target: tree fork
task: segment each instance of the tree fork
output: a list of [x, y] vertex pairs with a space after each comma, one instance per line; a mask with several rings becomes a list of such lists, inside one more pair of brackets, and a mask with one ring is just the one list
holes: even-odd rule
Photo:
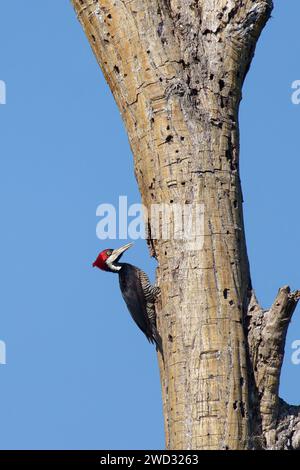
[[151, 253], [158, 260], [157, 279], [162, 292], [157, 304], [158, 324], [164, 343], [165, 364], [160, 363], [167, 449], [245, 449], [258, 447], [267, 448], [299, 446], [300, 436], [295, 431], [299, 418], [298, 410], [283, 403], [278, 397], [278, 387], [287, 325], [299, 298], [297, 293], [291, 294], [287, 288], [281, 289], [278, 298], [267, 314], [261, 310], [252, 289], [245, 240], [242, 207], [242, 195], [239, 174], [239, 143], [238, 112], [243, 82], [250, 65], [258, 38], [272, 10], [272, 0], [219, 0], [215, 2], [211, 0], [72, 0], [76, 12], [123, 117], [134, 157], [135, 171], [143, 202], [148, 209], [154, 204], [201, 204], [204, 209], [204, 243], [202, 249], [190, 250], [184, 240], [156, 239], [149, 233], [148, 242]]

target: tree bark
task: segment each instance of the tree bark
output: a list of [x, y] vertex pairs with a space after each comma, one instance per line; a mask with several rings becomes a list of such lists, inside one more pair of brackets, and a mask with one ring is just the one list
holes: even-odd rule
[[291, 293], [287, 287], [281, 289], [273, 306], [266, 312], [261, 309], [252, 289], [245, 240], [242, 207], [242, 194], [239, 173], [239, 141], [238, 114], [242, 85], [253, 55], [258, 38], [272, 10], [272, 0], [72, 0], [76, 12], [117, 103], [126, 126], [135, 162], [135, 172], [144, 205], [150, 210], [152, 204], [200, 204], [204, 211], [203, 246], [198, 249], [188, 249], [187, 241], [171, 237], [167, 239], [155, 238], [149, 229], [148, 239], [151, 255], [158, 260], [157, 282], [162, 291], [156, 306], [159, 327], [163, 340], [165, 360], [160, 365], [167, 449], [217, 449], [300, 448], [300, 413], [296, 407], [289, 407], [278, 398], [278, 387], [287, 327], [298, 300], [299, 292]]

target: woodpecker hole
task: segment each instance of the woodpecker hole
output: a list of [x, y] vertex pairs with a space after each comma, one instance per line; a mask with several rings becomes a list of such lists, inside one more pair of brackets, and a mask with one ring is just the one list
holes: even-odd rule
[[229, 289], [225, 288], [223, 291], [223, 295], [224, 299], [227, 299], [228, 295]]
[[169, 143], [170, 142], [173, 140], [173, 135], [168, 135], [166, 138], [165, 142]]
[[225, 85], [225, 83], [221, 78], [219, 81], [219, 87], [220, 91], [222, 91]]
[[116, 65], [114, 66], [114, 70], [118, 75], [120, 72], [120, 70], [118, 66]]
[[230, 149], [226, 149], [225, 155], [227, 160], [232, 160], [232, 154]]
[[168, 340], [169, 342], [173, 342], [173, 337], [170, 333], [168, 336]]

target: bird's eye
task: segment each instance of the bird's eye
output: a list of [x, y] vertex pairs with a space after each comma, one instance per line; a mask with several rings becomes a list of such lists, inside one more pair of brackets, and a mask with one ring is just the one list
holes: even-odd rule
[[111, 251], [107, 251], [106, 253], [108, 257], [109, 256], [111, 255]]

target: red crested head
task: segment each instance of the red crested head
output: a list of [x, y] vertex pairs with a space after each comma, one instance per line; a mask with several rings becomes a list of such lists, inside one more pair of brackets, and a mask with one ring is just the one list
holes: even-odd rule
[[93, 267], [97, 267], [102, 270], [107, 271], [109, 271], [110, 270], [106, 262], [109, 257], [113, 252], [113, 250], [111, 249], [106, 249], [99, 253], [99, 254], [96, 259], [93, 263]]
[[113, 272], [117, 272], [121, 270], [122, 265], [118, 263], [119, 260], [125, 251], [132, 246], [132, 242], [117, 249], [106, 249], [101, 252], [93, 263], [93, 267], [97, 267], [104, 271]]

